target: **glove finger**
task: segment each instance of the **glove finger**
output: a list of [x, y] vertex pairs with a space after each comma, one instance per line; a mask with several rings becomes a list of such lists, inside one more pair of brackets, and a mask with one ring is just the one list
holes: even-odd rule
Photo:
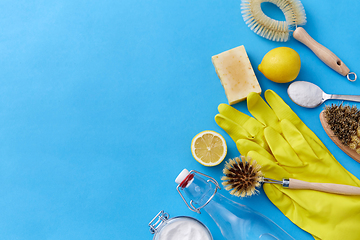
[[310, 162], [308, 163], [314, 162], [320, 160], [313, 150], [309, 144], [298, 129], [288, 120], [287, 119], [283, 119], [280, 124], [282, 128], [283, 134], [285, 138], [302, 162]]
[[260, 95], [254, 92], [251, 92], [247, 97], [247, 106], [250, 113], [260, 122], [266, 126], [270, 126], [272, 127], [279, 132], [281, 132], [281, 129], [279, 125], [279, 120], [272, 109], [269, 106], [260, 96]]
[[271, 90], [267, 90], [264, 94], [266, 100], [274, 112], [277, 117], [281, 120], [283, 119], [287, 119], [297, 127], [303, 135], [304, 134], [308, 135], [311, 137], [317, 142], [324, 147], [326, 147], [325, 146], [312, 130], [310, 130], [295, 113], [284, 101], [280, 96], [273, 91]]
[[270, 89], [265, 91], [264, 96], [266, 100], [278, 118], [278, 119], [282, 120], [283, 119], [287, 119], [291, 121], [294, 125], [303, 124], [304, 124], [301, 120], [293, 111], [284, 101], [280, 96]]
[[[291, 123], [285, 119], [280, 122], [282, 127], [284, 136], [293, 149], [304, 164], [309, 166], [310, 170], [306, 172], [301, 171], [299, 172], [293, 169], [293, 173], [295, 177], [298, 177], [297, 174], [300, 174], [299, 178], [302, 178], [302, 180], [307, 180], [315, 182], [329, 182], [350, 185], [359, 186], [360, 180], [358, 179], [344, 168], [331, 154], [325, 147], [325, 149], [314, 140], [306, 135], [302, 135], [298, 129]], [[314, 173], [318, 173], [315, 176]], [[311, 166], [316, 166], [314, 168]]]
[[218, 125], [225, 131], [229, 134], [229, 135], [234, 141], [235, 142], [239, 139], [248, 138], [252, 138], [252, 135], [245, 129], [241, 126], [224, 116], [220, 114], [218, 114], [215, 116], [215, 120]]
[[323, 159], [328, 157], [329, 156], [333, 157], [330, 151], [322, 144], [321, 144], [315, 140], [311, 137], [307, 135], [303, 134], [305, 135], [303, 135], [306, 140], [312, 148], [314, 152], [317, 156], [318, 158]]
[[[278, 165], [274, 158], [270, 154], [270, 158], [267, 154], [264, 154], [264, 152], [260, 152], [256, 150], [253, 150], [248, 152], [247, 156], [256, 161], [259, 166], [261, 166], [260, 170], [266, 178], [271, 178], [277, 180], [281, 180], [284, 178], [289, 178], [291, 177], [291, 173], [287, 172], [285, 169]], [[283, 188], [282, 187], [276, 184], [276, 188], [278, 189]], [[263, 184], [266, 185], [268, 184]]]
[[223, 104], [219, 104], [218, 109], [219, 113], [231, 119], [236, 119], [236, 122], [242, 125], [249, 119], [251, 118], [251, 117], [239, 111], [227, 104], [221, 103]]
[[325, 149], [316, 142], [311, 138], [305, 135], [305, 139], [311, 144], [312, 148], [317, 156], [322, 160], [317, 163], [317, 168], [318, 172], [321, 168], [321, 172], [315, 176], [317, 178], [313, 180], [315, 181], [322, 182], [329, 181], [333, 183], [343, 184], [347, 185], [360, 186], [360, 180], [344, 168], [326, 148]]
[[265, 147], [258, 143], [248, 139], [240, 139], [236, 141], [236, 145], [240, 153], [240, 154], [245, 156], [251, 151], [256, 151], [260, 153], [273, 161], [276, 161], [274, 157], [270, 154], [270, 148], [269, 150], [267, 143]]
[[270, 148], [272, 153], [279, 164], [285, 167], [300, 167], [304, 166], [303, 162], [301, 160], [297, 155], [296, 153], [285, 139], [281, 136], [279, 132], [276, 131], [270, 127], [267, 127], [264, 131], [265, 138]]
[[263, 130], [264, 126], [259, 122], [255, 119], [245, 114], [226, 104], [219, 104], [218, 109], [219, 113], [228, 119], [230, 119], [241, 126], [249, 132], [252, 136], [256, 136], [258, 132]]

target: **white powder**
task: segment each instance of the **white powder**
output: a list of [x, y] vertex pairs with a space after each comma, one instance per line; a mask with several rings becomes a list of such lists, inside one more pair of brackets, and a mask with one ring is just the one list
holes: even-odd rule
[[173, 221], [169, 222], [161, 231], [158, 239], [161, 240], [210, 240], [212, 239], [209, 234], [206, 228], [198, 222], [190, 218], [178, 218]]
[[323, 99], [323, 91], [317, 86], [316, 85], [309, 82], [299, 81], [295, 82], [294, 82], [289, 86], [288, 90], [288, 94], [292, 101], [301, 106], [308, 107], [315, 107], [321, 104]]

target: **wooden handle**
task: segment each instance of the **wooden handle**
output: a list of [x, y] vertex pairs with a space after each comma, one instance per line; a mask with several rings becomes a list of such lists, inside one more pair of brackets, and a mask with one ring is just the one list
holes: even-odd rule
[[293, 37], [305, 45], [309, 48], [326, 64], [331, 68], [340, 74], [344, 76], [348, 76], [347, 75], [350, 71], [348, 67], [332, 52], [328, 49], [316, 41], [306, 32], [304, 28], [300, 27], [297, 27], [295, 31], [293, 33]]
[[289, 179], [289, 189], [297, 189], [322, 191], [323, 192], [339, 194], [344, 195], [360, 195], [360, 188], [358, 187], [347, 185], [336, 184], [328, 183], [315, 183], [307, 182], [295, 179]]

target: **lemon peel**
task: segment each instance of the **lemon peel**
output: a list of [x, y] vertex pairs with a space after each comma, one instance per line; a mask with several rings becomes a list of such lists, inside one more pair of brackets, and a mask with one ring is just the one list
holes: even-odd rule
[[215, 166], [221, 163], [224, 159], [227, 153], [227, 145], [224, 137], [220, 134], [214, 131], [207, 130], [199, 133], [192, 139], [191, 146], [191, 150], [192, 154], [196, 161], [205, 166]]

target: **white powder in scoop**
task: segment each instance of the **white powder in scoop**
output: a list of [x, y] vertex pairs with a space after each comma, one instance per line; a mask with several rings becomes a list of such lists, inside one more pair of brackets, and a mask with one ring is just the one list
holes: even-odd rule
[[161, 240], [211, 240], [211, 238], [206, 228], [198, 222], [194, 220], [187, 218], [180, 218], [176, 220], [167, 224], [161, 231], [158, 239]]
[[291, 99], [297, 104], [301, 106], [312, 107], [316, 106], [321, 103], [322, 99], [322, 90], [314, 84], [306, 82], [299, 81], [291, 84], [288, 89], [288, 94]]

